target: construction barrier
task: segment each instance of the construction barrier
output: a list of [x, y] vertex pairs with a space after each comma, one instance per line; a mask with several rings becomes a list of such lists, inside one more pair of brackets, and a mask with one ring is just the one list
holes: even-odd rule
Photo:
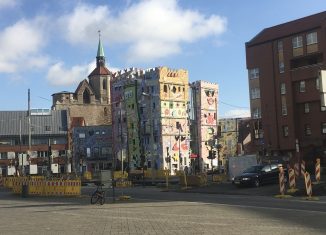
[[0, 186], [3, 186], [3, 178], [4, 177], [0, 176]]
[[13, 183], [14, 177], [6, 177], [5, 179], [4, 177], [3, 184], [3, 185], [5, 188], [12, 189], [13, 185]]
[[114, 178], [117, 179], [127, 179], [128, 178], [128, 174], [125, 170], [124, 172], [119, 171], [115, 171], [114, 174]]
[[[205, 174], [200, 174], [198, 175], [190, 175], [186, 176], [187, 187], [188, 186], [203, 186], [207, 185], [207, 175]], [[185, 181], [184, 176], [180, 176], [179, 179], [179, 183], [181, 186], [185, 186]]]
[[85, 180], [92, 180], [92, 173], [90, 171], [86, 171], [85, 173], [84, 171], [83, 178]]
[[279, 182], [280, 190], [280, 194], [283, 195], [285, 194], [285, 182], [284, 171], [282, 167], [279, 167], [280, 172], [279, 173]]
[[69, 180], [65, 181], [65, 195], [72, 196], [77, 196], [81, 194], [81, 181], [79, 180]]
[[304, 177], [305, 175], [305, 171], [306, 173], [305, 168], [305, 162], [303, 159], [301, 162], [301, 176]]
[[227, 181], [227, 175], [225, 174], [217, 174], [212, 176], [212, 181], [215, 182], [223, 182]]
[[298, 179], [300, 176], [300, 170], [299, 163], [295, 163], [294, 166], [295, 175]]
[[130, 181], [116, 181], [116, 185], [114, 185], [118, 188], [122, 188], [131, 187], [132, 186], [132, 182]]
[[311, 197], [312, 195], [312, 186], [310, 176], [311, 175], [307, 172], [305, 172], [304, 176], [305, 182], [306, 192], [308, 197]]
[[32, 177], [12, 177], [4, 178], [4, 185], [9, 188], [10, 187], [15, 194], [22, 194], [23, 185], [27, 186], [29, 195], [48, 196], [77, 196], [81, 194], [81, 180], [61, 180], [57, 179], [51, 180], [47, 180], [42, 176], [34, 176]]
[[320, 174], [320, 159], [318, 158], [316, 159], [315, 172], [315, 177], [317, 182], [320, 182], [321, 177]]
[[290, 168], [289, 171], [289, 185], [290, 189], [295, 189], [296, 187], [295, 174], [294, 169]]

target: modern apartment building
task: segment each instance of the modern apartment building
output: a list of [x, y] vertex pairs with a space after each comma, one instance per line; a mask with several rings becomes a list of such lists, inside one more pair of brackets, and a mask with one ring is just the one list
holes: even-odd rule
[[57, 164], [56, 173], [70, 171], [71, 161], [70, 157], [67, 153], [68, 148], [67, 141], [67, 121], [68, 123], [67, 112], [64, 110], [33, 109], [29, 111], [0, 111], [0, 167], [4, 175], [9, 174], [8, 169], [11, 168], [15, 168], [15, 172], [26, 173], [30, 172], [30, 166], [34, 166], [36, 170], [35, 174], [41, 174], [46, 171], [51, 164]]
[[294, 162], [303, 159], [312, 167], [316, 158], [322, 158], [322, 164], [326, 163], [326, 107], [322, 104], [320, 71], [326, 69], [325, 61], [326, 57], [326, 11], [279, 25], [264, 29], [246, 44], [246, 58], [248, 73], [251, 113], [252, 118], [256, 120], [256, 141], [261, 144], [267, 155]]

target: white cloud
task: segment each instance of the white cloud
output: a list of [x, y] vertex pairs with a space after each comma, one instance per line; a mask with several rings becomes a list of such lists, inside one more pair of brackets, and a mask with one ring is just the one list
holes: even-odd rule
[[[96, 61], [94, 60], [89, 63], [85, 65], [77, 65], [70, 68], [65, 68], [64, 63], [62, 62], [58, 62], [52, 65], [49, 69], [46, 77], [48, 81], [51, 85], [58, 86], [64, 86], [75, 85], [77, 84], [84, 79], [95, 69], [96, 65]], [[115, 72], [121, 69], [118, 68], [110, 67], [109, 67], [108, 67], [111, 72]]]
[[58, 62], [50, 67], [47, 74], [47, 79], [51, 85], [60, 86], [62, 86], [76, 84], [85, 78], [90, 66], [88, 65], [81, 66], [79, 65], [71, 67], [73, 68], [68, 69], [64, 68], [64, 63], [62, 62]]
[[249, 109], [232, 109], [234, 110], [230, 110], [224, 113], [223, 117], [219, 117], [222, 118], [240, 118], [249, 117], [251, 116], [250, 111]]
[[101, 29], [103, 37], [109, 43], [121, 43], [127, 45], [127, 58], [131, 61], [149, 61], [179, 53], [182, 51], [181, 47], [182, 43], [192, 43], [198, 40], [211, 36], [217, 37], [225, 31], [227, 22], [225, 18], [215, 15], [206, 16], [196, 11], [188, 9], [182, 9], [178, 4], [178, 0], [143, 0], [136, 3], [128, 5], [124, 10], [115, 15], [111, 12], [107, 6], [78, 5], [73, 12], [64, 16], [61, 22], [62, 28], [67, 40], [72, 43], [88, 43], [97, 36], [95, 33], [98, 29]]
[[18, 2], [17, 0], [0, 0], [0, 10], [6, 8], [10, 8], [15, 6], [19, 3]]
[[44, 25], [45, 18], [40, 17], [30, 21], [26, 20], [21, 20], [10, 26], [9, 26], [0, 32], [0, 73], [14, 73], [19, 71], [23, 71], [27, 69], [34, 68], [39, 68], [44, 66], [47, 64], [48, 58], [45, 56], [41, 55], [40, 51], [44, 45], [45, 38], [42, 29]]

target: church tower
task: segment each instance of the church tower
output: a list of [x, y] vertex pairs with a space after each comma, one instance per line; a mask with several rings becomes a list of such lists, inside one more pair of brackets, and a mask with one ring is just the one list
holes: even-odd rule
[[99, 103], [105, 104], [109, 104], [110, 102], [110, 81], [112, 77], [112, 73], [106, 68], [105, 63], [105, 59], [104, 50], [101, 41], [101, 35], [99, 30], [99, 40], [97, 53], [96, 60], [96, 68], [90, 73], [88, 77], [90, 86], [93, 88], [95, 94], [95, 98], [101, 102]]

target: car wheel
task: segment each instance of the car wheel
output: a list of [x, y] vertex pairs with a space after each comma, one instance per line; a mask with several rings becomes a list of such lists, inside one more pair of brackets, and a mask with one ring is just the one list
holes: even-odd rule
[[255, 179], [254, 184], [255, 187], [259, 187], [260, 186], [260, 182], [259, 179]]

